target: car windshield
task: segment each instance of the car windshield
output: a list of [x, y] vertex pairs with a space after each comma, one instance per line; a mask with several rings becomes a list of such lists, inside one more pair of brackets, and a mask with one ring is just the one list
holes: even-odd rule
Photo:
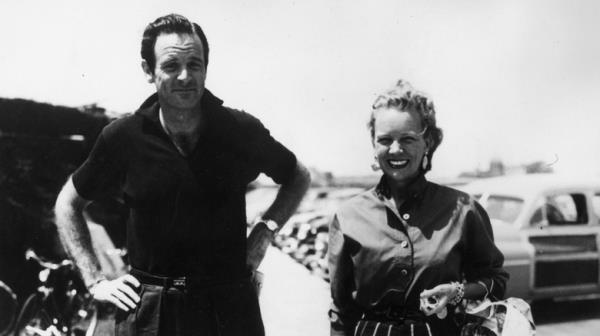
[[524, 201], [521, 199], [513, 197], [494, 195], [490, 195], [487, 199], [485, 206], [485, 208], [490, 218], [500, 220], [509, 223], [513, 223], [516, 219], [520, 213], [522, 209]]

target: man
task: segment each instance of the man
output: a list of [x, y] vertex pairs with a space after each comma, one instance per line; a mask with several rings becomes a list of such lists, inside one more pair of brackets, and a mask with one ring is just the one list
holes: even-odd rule
[[[209, 53], [208, 43], [201, 28], [180, 15], [171, 14], [157, 19], [145, 29], [142, 42], [142, 67], [149, 82], [156, 86], [156, 93], [147, 99], [136, 113], [113, 122], [103, 130], [86, 162], [74, 173], [58, 196], [55, 210], [57, 224], [63, 241], [80, 270], [90, 291], [97, 300], [111, 302], [119, 308], [116, 318], [117, 334], [204, 335], [265, 335], [256, 293], [248, 275], [258, 267], [277, 228], [285, 223], [297, 207], [311, 180], [306, 169], [289, 150], [273, 139], [259, 121], [246, 113], [228, 108], [204, 87]], [[127, 227], [127, 245], [132, 269], [129, 275], [113, 280], [106, 280], [101, 274], [97, 258], [92, 251], [89, 234], [82, 213], [89, 201], [103, 196], [115, 189], [120, 191], [130, 211]], [[263, 171], [281, 186], [275, 199], [246, 240], [245, 192], [247, 185]]]

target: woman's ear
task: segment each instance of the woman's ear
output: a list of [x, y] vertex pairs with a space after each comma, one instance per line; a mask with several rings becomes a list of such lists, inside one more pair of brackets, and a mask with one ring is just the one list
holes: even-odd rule
[[433, 143], [432, 139], [428, 137], [429, 138], [425, 138], [425, 152], [428, 153], [432, 150], [430, 149], [433, 148]]

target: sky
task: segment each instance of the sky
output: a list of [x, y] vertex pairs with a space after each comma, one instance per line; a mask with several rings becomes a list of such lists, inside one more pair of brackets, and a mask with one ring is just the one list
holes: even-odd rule
[[600, 28], [600, 1], [521, 0], [485, 1], [316, 0], [206, 1], [193, 0], [147, 1], [60, 1], [2, 0], [0, 6], [0, 97], [18, 97], [70, 107], [94, 103], [116, 112], [133, 112], [153, 89], [142, 74], [139, 52], [141, 36], [146, 24], [167, 13], [177, 12], [202, 25], [211, 46], [207, 87], [231, 107], [243, 109], [259, 118], [275, 137], [296, 153], [304, 164], [339, 175], [369, 175], [373, 154], [366, 124], [374, 98], [401, 77], [434, 99], [439, 126], [444, 130], [445, 139], [434, 156], [432, 176], [451, 177], [465, 171], [487, 168], [490, 160], [499, 159], [508, 165], [544, 161], [557, 171], [572, 174], [600, 174], [600, 155], [595, 153], [600, 144]]

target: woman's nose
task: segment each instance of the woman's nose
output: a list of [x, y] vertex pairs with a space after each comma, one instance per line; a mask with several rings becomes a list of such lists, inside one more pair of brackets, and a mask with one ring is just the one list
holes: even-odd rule
[[400, 142], [395, 141], [390, 145], [389, 150], [389, 152], [392, 153], [400, 153], [404, 151], [399, 143]]

